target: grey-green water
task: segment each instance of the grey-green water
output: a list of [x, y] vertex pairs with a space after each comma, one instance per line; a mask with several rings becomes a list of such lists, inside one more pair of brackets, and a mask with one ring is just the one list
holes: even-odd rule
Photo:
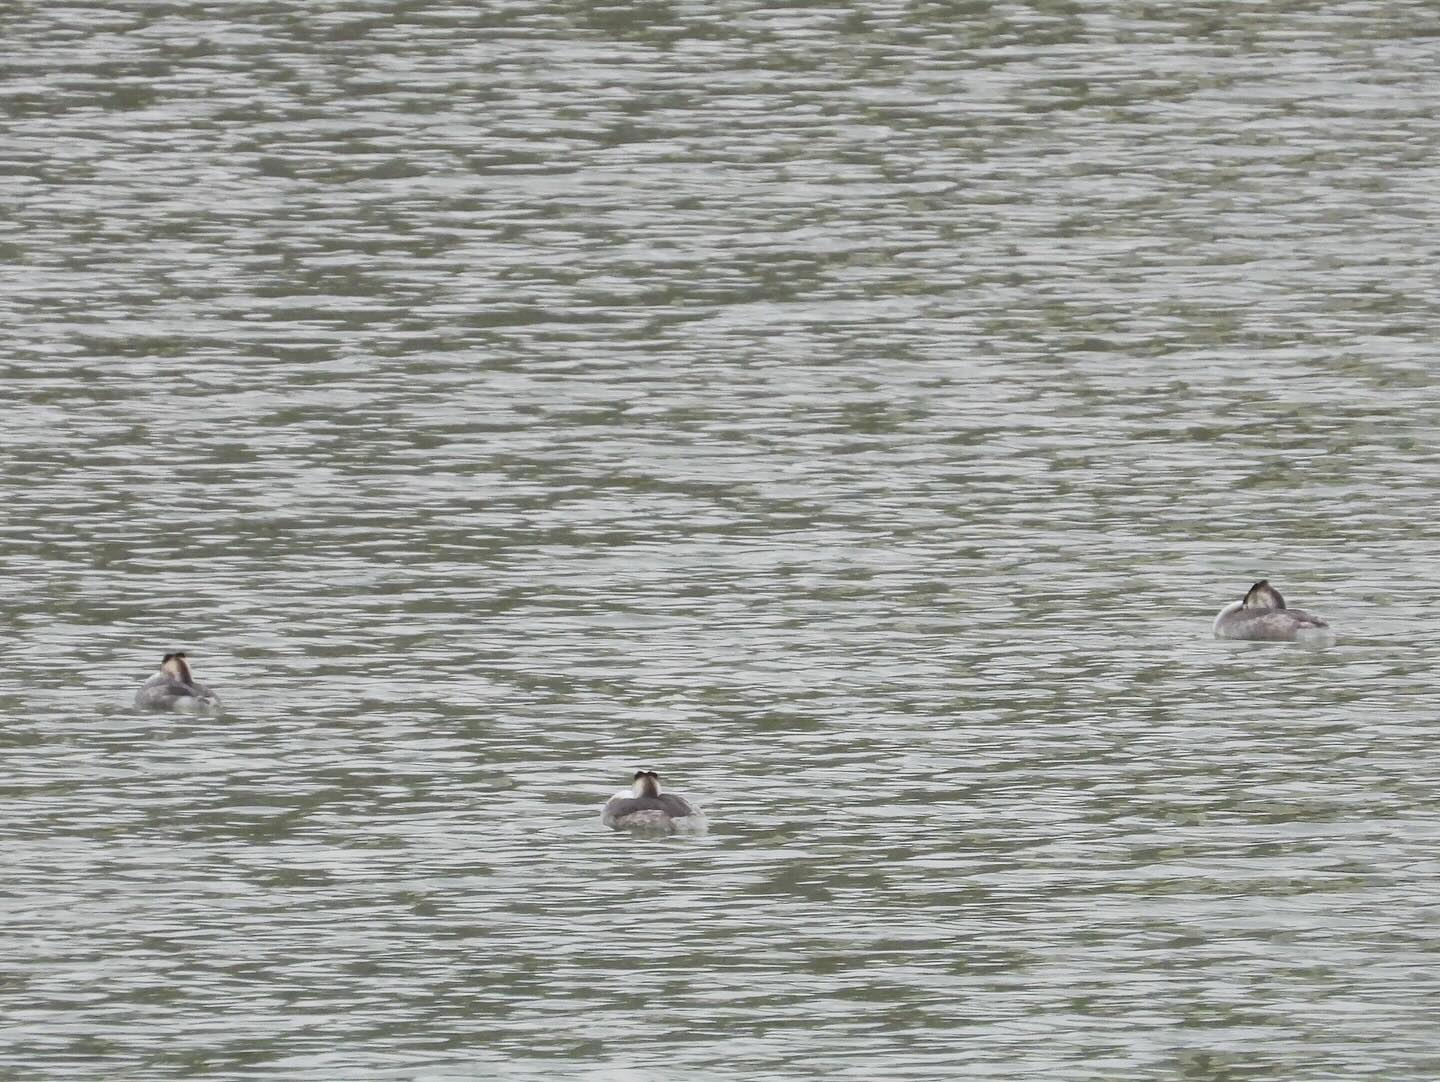
[[[531, 2], [445, 5], [258, 0], [253, 3], [10, 4], [0, 15], [0, 405], [0, 1076], [18, 1079], [1336, 1079], [1440, 1077], [1440, 753], [1437, 724], [1440, 270], [1440, 16], [1428, 2], [841, 4]], [[1212, 615], [1262, 574], [1340, 631], [1331, 651], [1213, 642]], [[637, 840], [601, 829], [598, 807], [640, 765], [656, 767], [711, 816], [703, 839]], [[178, 647], [228, 702], [221, 719], [136, 714], [129, 697], [166, 651]]]

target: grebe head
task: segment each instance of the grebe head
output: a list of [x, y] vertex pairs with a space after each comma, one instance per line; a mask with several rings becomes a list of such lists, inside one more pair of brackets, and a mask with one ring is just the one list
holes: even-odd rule
[[648, 797], [652, 798], [660, 796], [660, 780], [657, 772], [640, 770], [635, 772], [633, 779], [633, 792], [636, 797]]
[[192, 684], [193, 680], [186, 659], [186, 654], [183, 652], [167, 653], [162, 660], [161, 671], [187, 684]]
[[1284, 610], [1286, 606], [1283, 598], [1280, 593], [1265, 580], [1260, 580], [1251, 587], [1244, 597], [1242, 607], [1246, 609], [1261, 609]]

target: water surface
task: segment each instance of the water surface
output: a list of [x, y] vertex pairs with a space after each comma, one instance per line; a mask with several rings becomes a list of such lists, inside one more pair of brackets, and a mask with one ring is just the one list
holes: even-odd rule
[[[0, 1072], [17, 1078], [1140, 1079], [1434, 1079], [1437, 1045], [1436, 485], [1440, 480], [1437, 272], [1428, 227], [1440, 214], [1440, 21], [1418, 0], [1315, 8], [1251, 0], [1217, 9], [1130, 4], [616, 5], [543, 0], [472, 7], [260, 0], [253, 4], [19, 5], [0, 17], [7, 62], [0, 83], [1, 356], [0, 675]], [[1340, 631], [1331, 651], [1212, 641], [1213, 613], [1262, 576]], [[602, 830], [598, 806], [644, 765], [709, 812], [707, 837], [643, 841]], [[136, 714], [132, 691], [173, 648], [227, 700], [221, 719]]]

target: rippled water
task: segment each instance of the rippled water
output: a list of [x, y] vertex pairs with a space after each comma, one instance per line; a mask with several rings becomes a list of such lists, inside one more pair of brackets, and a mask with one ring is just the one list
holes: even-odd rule
[[[1436, 493], [1440, 456], [1433, 224], [1440, 209], [1440, 16], [1425, 2], [759, 5], [545, 1], [442, 6], [260, 0], [254, 3], [14, 4], [2, 15], [0, 617], [7, 632], [0, 681], [0, 1075], [19, 1078], [1435, 1079], [1440, 914]], [[1212, 615], [1261, 575], [1338, 627], [1334, 650], [1213, 642]], [[635, 839], [599, 827], [598, 805], [644, 764], [710, 814], [705, 838]], [[222, 719], [136, 714], [132, 691], [176, 647], [228, 703]]]

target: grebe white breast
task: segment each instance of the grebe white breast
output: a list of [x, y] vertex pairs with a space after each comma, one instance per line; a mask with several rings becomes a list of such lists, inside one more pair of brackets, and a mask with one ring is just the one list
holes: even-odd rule
[[1253, 585], [1242, 598], [1225, 606], [1214, 619], [1213, 632], [1216, 639], [1263, 641], [1294, 641], [1318, 645], [1333, 643], [1334, 634], [1326, 620], [1319, 616], [1299, 609], [1288, 608], [1281, 594], [1264, 579]]
[[704, 814], [679, 795], [661, 792], [660, 776], [654, 771], [640, 770], [635, 772], [631, 789], [618, 792], [606, 803], [602, 812], [602, 823], [614, 829], [663, 833], [703, 833], [706, 825]]
[[190, 671], [185, 652], [164, 654], [160, 669], [146, 681], [136, 693], [135, 702], [137, 707], [153, 710], [170, 710], [177, 709], [206, 710], [219, 708], [219, 697], [207, 687], [195, 681]]

